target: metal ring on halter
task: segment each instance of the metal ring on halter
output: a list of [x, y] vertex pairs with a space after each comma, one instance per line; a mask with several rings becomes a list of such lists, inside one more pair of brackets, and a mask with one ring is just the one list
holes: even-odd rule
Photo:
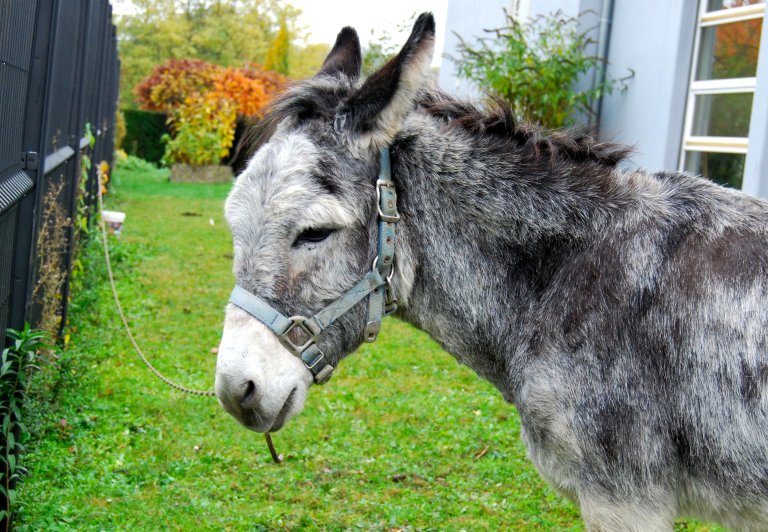
[[[314, 343], [316, 343], [317, 335], [312, 332], [306, 324], [308, 318], [301, 316], [291, 316], [289, 319], [292, 323], [282, 334], [278, 335], [278, 340], [285, 346], [300, 356], [308, 347]], [[297, 328], [309, 337], [307, 341], [300, 345], [295, 344], [288, 336], [289, 332]]]
[[[392, 265], [389, 273], [384, 280], [390, 284], [394, 276], [395, 267], [394, 264], [394, 256], [393, 258]], [[377, 262], [379, 258], [379, 254], [374, 258], [371, 269], [374, 270], [377, 268]]]
[[391, 284], [391, 282], [393, 279], [395, 272], [395, 258], [393, 257], [390, 271], [385, 280], [387, 284]]

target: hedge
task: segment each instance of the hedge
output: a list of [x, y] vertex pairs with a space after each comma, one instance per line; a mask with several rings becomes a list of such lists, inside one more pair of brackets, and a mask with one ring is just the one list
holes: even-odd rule
[[123, 113], [125, 118], [126, 134], [121, 146], [128, 154], [133, 155], [154, 163], [159, 163], [163, 156], [165, 147], [161, 139], [162, 135], [169, 132], [166, 122], [166, 115], [162, 113], [141, 110], [125, 109]]

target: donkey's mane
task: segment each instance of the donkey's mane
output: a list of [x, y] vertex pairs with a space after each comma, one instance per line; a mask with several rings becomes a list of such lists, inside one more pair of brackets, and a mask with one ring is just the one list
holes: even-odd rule
[[[565, 163], [596, 163], [608, 167], [613, 167], [630, 155], [633, 149], [629, 146], [597, 140], [590, 130], [575, 128], [558, 131], [550, 131], [539, 125], [518, 120], [507, 103], [498, 98], [492, 98], [484, 107], [474, 102], [459, 100], [433, 87], [421, 92], [416, 107], [444, 124], [447, 129], [458, 128], [479, 139], [490, 137], [504, 142], [511, 149], [522, 150], [522, 155], [548, 164]], [[319, 76], [311, 80], [294, 85], [272, 103], [263, 117], [250, 128], [238, 147], [238, 151], [245, 150], [248, 155], [253, 153], [270, 138], [279, 123], [288, 118], [293, 118], [300, 121], [317, 118], [333, 121], [339, 102], [355, 88], [344, 76]]]
[[434, 89], [425, 93], [420, 103], [428, 114], [445, 122], [448, 128], [459, 128], [476, 137], [490, 136], [509, 140], [518, 150], [522, 149], [527, 156], [538, 159], [545, 157], [551, 162], [566, 159], [573, 163], [593, 161], [613, 167], [631, 154], [632, 148], [625, 145], [598, 141], [589, 130], [575, 128], [559, 131], [548, 131], [540, 125], [518, 121], [509, 105], [500, 98], [492, 97], [484, 108], [472, 102], [459, 100]]

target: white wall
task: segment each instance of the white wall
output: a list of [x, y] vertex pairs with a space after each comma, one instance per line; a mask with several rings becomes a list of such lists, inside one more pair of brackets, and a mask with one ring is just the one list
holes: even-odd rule
[[749, 131], [749, 149], [745, 163], [745, 172], [742, 189], [751, 194], [768, 199], [768, 28], [764, 19], [759, 53], [755, 94], [753, 100], [752, 118]]
[[697, 2], [659, 0], [636, 2], [617, 0], [614, 6], [609, 54], [608, 74], [615, 78], [624, 77], [630, 68], [635, 72], [624, 93], [616, 93], [604, 99], [600, 127], [602, 135], [637, 148], [632, 160], [637, 165], [650, 169], [677, 169], [683, 130], [686, 98], [696, 23]]
[[[627, 82], [627, 91], [606, 97], [603, 102], [599, 127], [603, 137], [637, 147], [632, 163], [651, 169], [677, 168], [683, 124], [685, 102], [695, 28], [696, 0], [646, 0], [642, 1], [614, 0], [613, 18], [610, 25], [609, 76], [622, 79], [634, 70], [635, 76]], [[465, 38], [482, 34], [482, 29], [497, 27], [504, 22], [502, 8], [510, 9], [515, 3], [508, 0], [488, 0], [481, 3], [468, 0], [449, 0], [444, 55], [456, 55], [457, 32]], [[530, 15], [547, 14], [560, 10], [567, 16], [576, 16], [583, 12], [582, 29], [593, 29], [592, 38], [596, 40], [598, 36], [597, 28], [607, 2], [603, 0], [523, 0], [523, 11]], [[445, 57], [438, 81], [443, 89], [455, 95], [477, 97], [478, 92], [457, 78], [454, 63]], [[592, 83], [591, 76], [587, 76], [577, 86]], [[596, 45], [589, 53], [597, 53]]]
[[458, 79], [455, 64], [450, 57], [458, 57], [457, 47], [459, 40], [456, 34], [460, 35], [467, 43], [472, 43], [476, 38], [485, 36], [483, 29], [489, 29], [499, 27], [505, 23], [503, 9], [511, 10], [514, 0], [449, 0], [445, 41], [443, 52], [443, 59], [438, 80], [439, 85], [446, 91], [457, 96], [474, 98], [479, 96], [477, 89], [466, 82]]
[[[653, 170], [678, 169], [687, 94], [693, 50], [698, 0], [492, 0], [475, 3], [470, 0], [449, 0], [445, 53], [454, 54], [457, 41], [454, 31], [466, 38], [482, 34], [482, 29], [497, 27], [504, 23], [502, 8], [518, 7], [522, 15], [548, 14], [560, 10], [567, 16], [582, 15], [581, 30], [592, 29], [591, 38], [598, 40], [597, 28], [613, 4], [613, 11], [609, 26], [608, 73], [612, 78], [623, 78], [633, 71], [635, 76], [626, 81], [626, 90], [605, 97], [602, 103], [599, 127], [601, 137], [634, 146], [636, 150], [628, 164]], [[755, 117], [768, 117], [768, 33], [764, 27], [750, 130], [750, 149], [746, 160], [743, 190], [756, 195], [768, 198], [768, 118], [760, 120]], [[449, 60], [444, 61], [439, 80], [444, 90], [462, 96], [478, 96], [477, 92], [457, 81], [454, 64]], [[594, 80], [587, 74], [575, 87], [591, 86]], [[596, 54], [599, 48], [595, 45], [588, 53]]]

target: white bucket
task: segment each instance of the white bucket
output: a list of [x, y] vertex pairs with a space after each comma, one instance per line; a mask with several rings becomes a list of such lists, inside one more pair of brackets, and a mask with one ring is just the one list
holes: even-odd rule
[[115, 235], [120, 235], [126, 216], [126, 213], [122, 212], [103, 210], [102, 213], [102, 218], [106, 226], [113, 231]]

